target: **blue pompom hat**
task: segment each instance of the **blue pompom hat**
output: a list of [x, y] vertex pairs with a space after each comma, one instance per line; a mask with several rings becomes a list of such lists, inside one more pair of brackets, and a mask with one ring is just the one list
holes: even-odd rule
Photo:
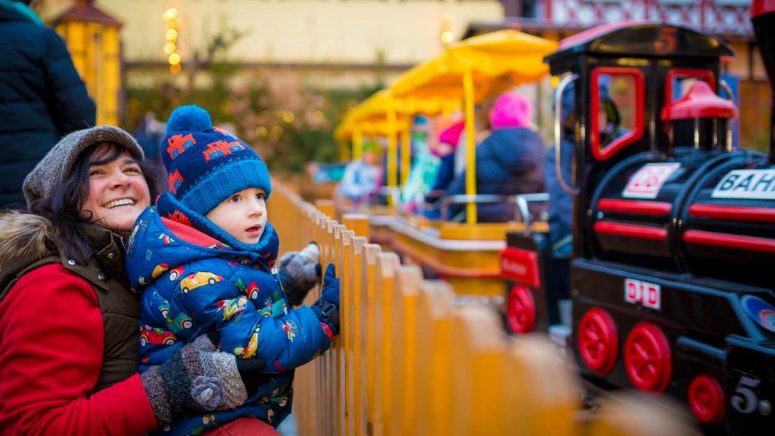
[[219, 128], [213, 126], [210, 116], [206, 110], [194, 105], [180, 106], [172, 112], [168, 121], [166, 133], [162, 146], [163, 163], [168, 173], [169, 188], [174, 197], [189, 209], [201, 215], [205, 215], [223, 201], [241, 190], [253, 187], [263, 189], [268, 200], [271, 190], [271, 183], [267, 167], [254, 150], [235, 136]]

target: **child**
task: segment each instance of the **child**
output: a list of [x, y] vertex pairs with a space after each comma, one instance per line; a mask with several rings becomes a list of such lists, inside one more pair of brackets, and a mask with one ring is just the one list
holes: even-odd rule
[[[219, 340], [219, 349], [236, 354], [239, 368], [258, 368], [251, 380], [246, 376], [247, 399], [242, 406], [204, 416], [189, 416], [163, 430], [176, 434], [200, 433], [242, 417], [256, 417], [276, 427], [290, 412], [294, 369], [327, 350], [338, 331], [339, 288], [331, 264], [326, 271], [326, 280], [321, 299], [312, 307], [304, 306], [291, 311], [282, 286], [272, 268], [278, 251], [278, 236], [267, 220], [265, 203], [271, 193], [271, 184], [266, 166], [256, 153], [239, 139], [220, 129], [213, 127], [208, 113], [197, 106], [182, 106], [171, 113], [162, 149], [164, 164], [169, 174], [170, 191], [160, 196], [155, 206], [146, 209], [136, 222], [127, 245], [127, 272], [133, 289], [142, 293], [140, 350], [142, 371], [167, 360], [173, 352], [204, 333]], [[198, 394], [218, 401], [219, 392], [205, 389]], [[177, 383], [162, 376], [167, 387]]]

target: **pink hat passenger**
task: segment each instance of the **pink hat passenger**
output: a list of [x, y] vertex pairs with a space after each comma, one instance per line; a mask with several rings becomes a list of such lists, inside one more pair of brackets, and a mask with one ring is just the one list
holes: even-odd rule
[[498, 130], [506, 128], [525, 127], [531, 127], [531, 121], [532, 109], [530, 104], [526, 98], [513, 91], [504, 93], [498, 97], [489, 115], [491, 125], [493, 130]]

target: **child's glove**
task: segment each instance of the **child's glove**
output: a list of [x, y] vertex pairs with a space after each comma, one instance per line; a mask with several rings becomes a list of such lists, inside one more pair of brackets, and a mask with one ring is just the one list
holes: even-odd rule
[[314, 305], [333, 326], [336, 332], [339, 333], [340, 315], [339, 309], [340, 305], [340, 287], [339, 280], [335, 275], [335, 266], [332, 264], [328, 264], [325, 274], [323, 287], [320, 298]]
[[242, 405], [247, 398], [247, 392], [237, 367], [236, 356], [230, 353], [215, 351], [215, 347], [205, 334], [174, 353], [164, 364], [152, 367], [141, 375], [141, 379], [151, 404], [152, 409], [160, 425], [168, 425], [191, 412], [208, 412], [232, 409]]
[[320, 260], [320, 248], [313, 242], [299, 252], [292, 251], [287, 253], [282, 256], [279, 262], [279, 277], [291, 305], [296, 306], [301, 305], [308, 292], [316, 285], [318, 284], [321, 271]]

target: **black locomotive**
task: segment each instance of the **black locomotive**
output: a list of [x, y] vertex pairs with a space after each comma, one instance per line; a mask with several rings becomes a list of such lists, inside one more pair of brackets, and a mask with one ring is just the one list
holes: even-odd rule
[[[573, 190], [573, 256], [566, 261], [552, 257], [544, 235], [509, 234], [501, 265], [507, 281], [507, 317], [513, 332], [543, 330], [560, 323], [562, 302], [568, 297], [571, 304], [569, 342], [584, 377], [600, 386], [632, 388], [669, 395], [685, 403], [708, 434], [774, 434], [775, 424], [775, 271], [775, 214], [775, 135], [770, 140], [770, 155], [732, 148], [729, 124], [737, 111], [732, 103], [716, 95], [725, 84], [718, 79], [722, 58], [734, 54], [722, 40], [685, 27], [661, 23], [629, 23], [597, 27], [562, 42], [559, 50], [546, 58], [553, 75], [565, 77], [557, 88], [574, 85], [575, 175], [566, 188]], [[775, 80], [775, 1], [755, 0], [752, 6], [752, 19], [770, 81]], [[623, 127], [617, 136], [606, 138], [603, 88], [613, 95]], [[562, 281], [569, 268], [569, 286]]]

